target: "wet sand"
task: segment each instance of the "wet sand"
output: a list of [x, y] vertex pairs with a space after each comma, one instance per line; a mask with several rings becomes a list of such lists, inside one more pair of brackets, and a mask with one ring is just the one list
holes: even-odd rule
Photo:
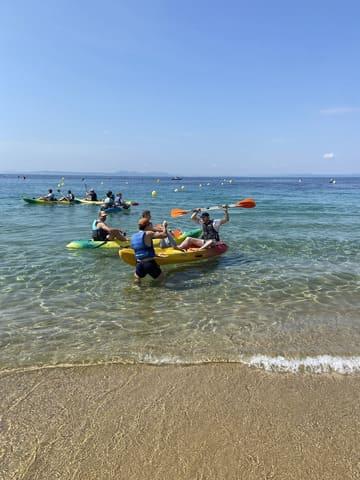
[[238, 364], [213, 364], [186, 367], [172, 366], [116, 365], [45, 369], [35, 371], [0, 374], [0, 479], [44, 480], [163, 479], [360, 479], [360, 404], [360, 376], [268, 373]]

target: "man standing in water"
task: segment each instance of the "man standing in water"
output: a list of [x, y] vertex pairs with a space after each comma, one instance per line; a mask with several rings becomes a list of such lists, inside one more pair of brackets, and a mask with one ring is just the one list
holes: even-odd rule
[[150, 275], [153, 279], [162, 280], [164, 275], [160, 267], [155, 260], [156, 255], [153, 244], [153, 239], [162, 239], [167, 238], [168, 233], [167, 230], [167, 222], [163, 222], [163, 227], [162, 231], [154, 231], [151, 223], [148, 218], [143, 217], [139, 220], [138, 225], [139, 231], [131, 236], [131, 247], [134, 251], [136, 260], [136, 269], [134, 274], [136, 282], [140, 283], [141, 279], [148, 275]]

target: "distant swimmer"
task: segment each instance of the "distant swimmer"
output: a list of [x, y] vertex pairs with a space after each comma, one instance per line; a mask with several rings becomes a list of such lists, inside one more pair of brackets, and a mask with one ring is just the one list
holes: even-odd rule
[[106, 224], [107, 214], [105, 211], [101, 210], [99, 214], [97, 219], [95, 219], [92, 225], [92, 236], [93, 240], [98, 241], [105, 241], [118, 240], [123, 241], [127, 240], [126, 233], [118, 229], [113, 228]]
[[54, 193], [53, 192], [52, 188], [48, 189], [48, 194], [39, 198], [43, 199], [41, 200], [50, 201], [55, 201], [57, 200]]

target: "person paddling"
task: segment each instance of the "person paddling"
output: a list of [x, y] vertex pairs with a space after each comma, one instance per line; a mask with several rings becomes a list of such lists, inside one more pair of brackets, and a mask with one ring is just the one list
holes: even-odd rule
[[122, 232], [121, 230], [111, 227], [106, 224], [107, 214], [105, 211], [101, 210], [99, 213], [98, 218], [93, 222], [92, 227], [92, 236], [93, 240], [98, 241], [105, 241], [103, 242], [115, 240], [125, 241], [127, 240], [125, 232]]
[[167, 229], [167, 222], [163, 223], [162, 231], [154, 231], [150, 221], [146, 218], [143, 217], [139, 219], [138, 224], [139, 231], [131, 236], [131, 247], [134, 251], [136, 260], [135, 280], [139, 283], [146, 275], [150, 275], [154, 279], [160, 280], [164, 278], [164, 275], [160, 267], [155, 260], [156, 256], [153, 244], [153, 239], [162, 239], [166, 238], [168, 234]]
[[72, 190], [68, 190], [67, 194], [60, 198], [59, 201], [67, 201], [71, 203], [74, 202], [75, 198], [75, 195], [70, 191]]
[[114, 207], [115, 203], [114, 202], [114, 196], [111, 190], [106, 193], [106, 199], [105, 197], [104, 204], [105, 208], [110, 208]]
[[48, 189], [48, 194], [39, 198], [43, 199], [41, 200], [50, 201], [56, 201], [56, 199], [55, 194], [54, 194], [52, 189], [50, 189], [52, 188]]
[[192, 215], [191, 219], [202, 226], [203, 233], [202, 234], [202, 238], [199, 239], [191, 237], [186, 238], [178, 247], [185, 250], [193, 247], [197, 247], [201, 250], [208, 248], [215, 245], [220, 241], [219, 230], [221, 226], [229, 221], [228, 207], [224, 205], [224, 217], [221, 219], [217, 219], [211, 220], [208, 212], [203, 212], [199, 217], [200, 209], [196, 209]]
[[90, 192], [86, 192], [86, 196], [85, 199], [89, 201], [96, 201], [98, 200], [97, 195], [94, 189], [92, 188], [88, 191]]

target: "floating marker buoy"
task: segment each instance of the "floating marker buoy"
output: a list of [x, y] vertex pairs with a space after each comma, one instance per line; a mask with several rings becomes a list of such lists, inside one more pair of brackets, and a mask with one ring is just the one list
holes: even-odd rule
[[207, 183], [207, 186], [211, 185], [209, 184], [211, 183]]
[[174, 189], [174, 192], [178, 192], [179, 191], [176, 187], [176, 189]]
[[158, 183], [160, 183], [160, 179], [159, 178], [155, 181]]
[[233, 180], [231, 179], [230, 178], [229, 183], [232, 183]]
[[199, 184], [200, 189], [202, 186], [202, 184]]
[[183, 186], [182, 184], [181, 189], [184, 190], [185, 188], [184, 184]]
[[157, 190], [156, 192], [155, 190], [151, 192], [152, 197], [156, 197], [157, 195]]
[[222, 187], [224, 184], [222, 181], [221, 183]]

